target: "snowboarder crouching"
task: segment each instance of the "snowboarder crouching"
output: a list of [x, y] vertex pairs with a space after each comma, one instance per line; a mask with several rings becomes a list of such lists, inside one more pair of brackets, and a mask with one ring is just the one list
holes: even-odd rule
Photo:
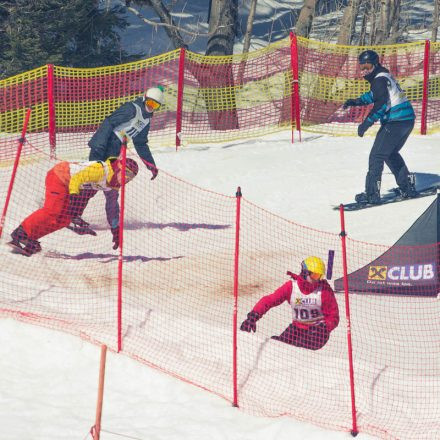
[[[60, 162], [47, 172], [45, 183], [46, 190], [43, 208], [37, 210], [24, 219], [21, 223], [11, 234], [12, 241], [8, 243], [12, 248], [26, 256], [30, 256], [41, 251], [40, 238], [51, 233], [68, 226], [72, 219], [76, 217], [78, 210], [82, 212], [84, 203], [88, 201], [88, 192], [98, 190], [109, 191], [121, 188], [121, 175], [122, 161], [115, 156], [104, 161], [95, 161], [78, 163], [70, 162]], [[132, 158], [126, 158], [126, 182], [130, 181], [138, 174], [138, 164]], [[115, 250], [119, 241], [119, 230], [118, 219], [114, 220], [115, 227], [111, 229], [113, 238], [114, 248]], [[117, 208], [106, 204], [107, 217], [118, 212]], [[83, 227], [90, 235], [97, 235], [90, 227], [85, 221]]]
[[312, 350], [317, 350], [321, 348], [327, 343], [331, 331], [335, 329], [339, 322], [339, 310], [333, 290], [324, 278], [325, 270], [325, 263], [319, 258], [311, 255], [301, 263], [301, 271], [299, 275], [287, 272], [292, 278], [269, 295], [262, 297], [253, 308], [241, 325], [240, 330], [248, 332], [256, 332], [256, 322], [270, 309], [286, 301], [290, 304], [293, 316], [291, 324], [278, 336], [272, 336], [273, 339], [292, 345]]

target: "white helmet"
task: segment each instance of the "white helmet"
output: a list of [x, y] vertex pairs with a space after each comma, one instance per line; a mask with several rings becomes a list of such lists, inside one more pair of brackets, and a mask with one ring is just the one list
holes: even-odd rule
[[162, 105], [164, 100], [164, 96], [163, 92], [164, 90], [162, 86], [156, 86], [158, 87], [149, 88], [144, 94], [144, 101], [147, 99], [152, 99]]

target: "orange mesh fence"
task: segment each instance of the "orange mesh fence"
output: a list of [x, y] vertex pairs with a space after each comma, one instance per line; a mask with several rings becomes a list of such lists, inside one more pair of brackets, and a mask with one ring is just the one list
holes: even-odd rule
[[[122, 104], [140, 95], [149, 87], [159, 84], [165, 85], [165, 103], [153, 118], [150, 133], [150, 145], [176, 145], [176, 136], [181, 143], [217, 142], [258, 136], [294, 126], [296, 108], [292, 110], [292, 101], [299, 102], [302, 129], [319, 133], [355, 135], [357, 125], [367, 114], [369, 107], [355, 107], [344, 110], [341, 105], [346, 99], [356, 97], [369, 89], [368, 83], [360, 77], [357, 56], [365, 47], [341, 46], [313, 41], [298, 37], [294, 40], [284, 39], [265, 48], [248, 54], [225, 57], [207, 57], [187, 51], [182, 58], [178, 49], [149, 59], [121, 65], [90, 69], [68, 68], [56, 66], [46, 66], [0, 81], [0, 154], [7, 159], [7, 145], [19, 130], [26, 107], [33, 106], [33, 116], [29, 130], [38, 145], [38, 138], [50, 137], [50, 149], [60, 154], [70, 149], [70, 156], [76, 157], [77, 148], [85, 147], [93, 132], [106, 116]], [[428, 55], [425, 54], [425, 43], [416, 43], [371, 47], [379, 53], [381, 61], [399, 81], [414, 106], [418, 120], [416, 127], [417, 132], [421, 130], [422, 102], [426, 103], [427, 132], [438, 131], [440, 124], [440, 43], [431, 43]], [[293, 95], [293, 72], [298, 66], [299, 96]], [[427, 96], [423, 102], [425, 83]]]
[[[138, 175], [126, 188], [122, 292], [122, 349], [130, 356], [233, 401], [233, 310], [236, 198], [206, 191], [163, 172], [154, 182], [142, 165]], [[352, 284], [350, 298], [356, 399], [359, 430], [385, 438], [424, 439], [440, 436], [438, 361], [439, 319], [438, 284], [438, 244], [404, 247], [395, 255], [386, 247], [348, 240], [347, 254]], [[46, 66], [0, 82], [3, 99], [0, 114], [0, 203], [4, 202], [26, 107], [33, 106], [32, 114], [3, 230], [3, 243], [28, 215], [43, 206], [47, 173], [63, 160], [87, 160], [89, 137], [103, 118], [122, 103], [139, 95], [147, 87], [160, 83], [166, 85], [166, 103], [153, 119], [151, 144], [175, 143], [179, 76], [179, 50], [140, 62], [98, 69], [53, 68], [53, 78]], [[118, 250], [114, 250], [102, 192], [98, 192], [88, 203], [83, 216], [97, 235], [79, 235], [65, 227], [39, 239], [43, 250], [29, 258], [11, 254], [6, 246], [0, 246], [0, 313], [69, 332], [116, 349], [118, 326]], [[292, 309], [286, 303], [270, 310], [257, 324], [257, 333], [238, 332], [238, 405], [248, 412], [269, 416], [289, 415], [333, 429], [350, 430], [352, 426], [347, 350], [344, 294], [336, 293], [341, 321], [322, 350], [310, 351], [269, 339], [281, 333], [292, 320]], [[287, 40], [242, 58], [236, 56], [208, 58], [187, 52], [185, 60], [181, 136], [182, 141], [211, 142], [258, 135], [291, 126], [291, 46]], [[262, 295], [267, 295], [288, 280], [286, 271], [298, 272], [301, 260], [312, 254], [327, 260], [328, 250], [334, 250], [333, 280], [343, 276], [339, 236], [301, 226], [262, 209], [243, 199], [241, 205], [238, 325]], [[335, 134], [354, 134], [359, 115], [353, 110], [339, 110], [344, 99], [363, 93], [366, 83], [356, 80], [357, 50], [298, 40], [301, 117], [304, 129]], [[377, 48], [406, 90], [419, 116], [421, 109], [424, 45], [416, 44]], [[428, 130], [433, 130], [440, 119], [437, 106], [439, 95], [439, 44], [431, 44], [429, 70]], [[51, 114], [48, 87], [53, 81], [53, 110]], [[376, 262], [383, 255], [392, 255], [383, 261]]]
[[[141, 166], [139, 173], [126, 187], [122, 289], [122, 352], [136, 359], [233, 401], [233, 336], [235, 228], [237, 199], [201, 189], [162, 171], [158, 179], [151, 181], [147, 170]], [[402, 247], [397, 255], [388, 253], [391, 248], [347, 240], [348, 273], [365, 270], [352, 278], [350, 298], [357, 417], [359, 430], [385, 438], [432, 439], [440, 434], [438, 419], [439, 397], [438, 341], [440, 336], [438, 290], [438, 244]], [[116, 349], [118, 328], [118, 250], [113, 250], [102, 191], [98, 192], [88, 203], [82, 217], [98, 235], [78, 235], [66, 227], [40, 238], [42, 250], [31, 257], [11, 254], [5, 244], [0, 247], [0, 314], [69, 332]], [[352, 426], [344, 295], [336, 293], [341, 321], [324, 347], [316, 351], [299, 348], [270, 339], [279, 334], [292, 322], [292, 308], [285, 302], [267, 312], [257, 323], [257, 333], [238, 332], [238, 405], [250, 413], [268, 416], [290, 415], [332, 429], [349, 431]], [[299, 264], [307, 255], [316, 255], [326, 261], [330, 250], [334, 250], [333, 280], [342, 277], [340, 236], [299, 225], [275, 215], [243, 199], [241, 205], [238, 292], [238, 326], [261, 297], [270, 293], [287, 281], [286, 270], [299, 273]], [[32, 212], [42, 206], [47, 172], [61, 163], [36, 150], [33, 159], [19, 166], [4, 229], [3, 241], [9, 240], [11, 232]], [[2, 167], [0, 171], [0, 199], [4, 200], [11, 167]], [[377, 260], [384, 255], [395, 255], [382, 261]], [[366, 290], [354, 283], [364, 281]]]
[[[415, 129], [420, 132], [424, 78], [425, 42], [382, 46], [342, 46], [322, 43], [298, 37], [299, 78], [301, 101], [301, 118], [304, 129], [320, 133], [353, 135], [357, 126], [367, 115], [371, 106], [343, 109], [342, 104], [346, 99], [358, 97], [369, 90], [369, 84], [361, 77], [357, 58], [360, 52], [367, 49], [372, 49], [378, 52], [381, 64], [385, 66], [399, 82], [414, 107], [418, 122]], [[428, 131], [438, 130], [440, 115], [439, 103], [440, 59], [438, 55], [439, 43], [432, 43], [429, 58], [428, 110]]]

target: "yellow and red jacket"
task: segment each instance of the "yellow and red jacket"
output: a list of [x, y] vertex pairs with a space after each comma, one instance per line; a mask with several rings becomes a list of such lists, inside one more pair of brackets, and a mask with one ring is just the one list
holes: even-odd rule
[[75, 162], [61, 162], [54, 166], [53, 170], [58, 177], [69, 189], [69, 194], [79, 194], [82, 189], [90, 189], [108, 191], [116, 188], [109, 186], [114, 174], [111, 162], [116, 158], [110, 158], [105, 161]]

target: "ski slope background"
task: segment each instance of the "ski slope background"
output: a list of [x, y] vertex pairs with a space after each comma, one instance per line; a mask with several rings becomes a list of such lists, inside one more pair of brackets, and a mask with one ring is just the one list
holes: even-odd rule
[[[343, 138], [303, 134], [303, 142], [291, 144], [289, 131], [260, 139], [217, 145], [187, 145], [177, 152], [170, 148], [153, 151], [158, 168], [204, 188], [232, 196], [240, 185], [245, 198], [277, 214], [309, 227], [335, 233], [340, 231], [339, 214], [331, 206], [352, 200], [355, 193], [362, 191], [373, 137]], [[69, 439], [84, 439], [94, 422], [99, 355], [99, 348], [72, 336], [3, 318], [0, 322], [0, 438], [9, 440], [58, 438]], [[233, 408], [221, 398], [153, 370], [124, 356], [108, 353], [102, 439], [121, 438], [110, 432], [141, 439], [244, 439], [338, 439], [347, 438], [350, 434], [325, 431], [289, 418], [271, 418], [253, 417]], [[346, 231], [351, 238], [382, 244], [392, 244], [406, 231], [432, 201], [432, 196], [346, 214]], [[440, 135], [425, 136], [413, 135], [401, 151], [411, 171], [416, 173], [419, 181], [440, 181]], [[383, 176], [382, 193], [396, 185], [392, 176], [386, 168]], [[297, 271], [299, 262], [294, 261], [291, 270]], [[103, 235], [103, 239], [110, 241], [110, 234]], [[75, 266], [88, 263], [76, 260]], [[358, 438], [372, 438], [361, 433]], [[79, 240], [71, 233], [70, 240]]]

